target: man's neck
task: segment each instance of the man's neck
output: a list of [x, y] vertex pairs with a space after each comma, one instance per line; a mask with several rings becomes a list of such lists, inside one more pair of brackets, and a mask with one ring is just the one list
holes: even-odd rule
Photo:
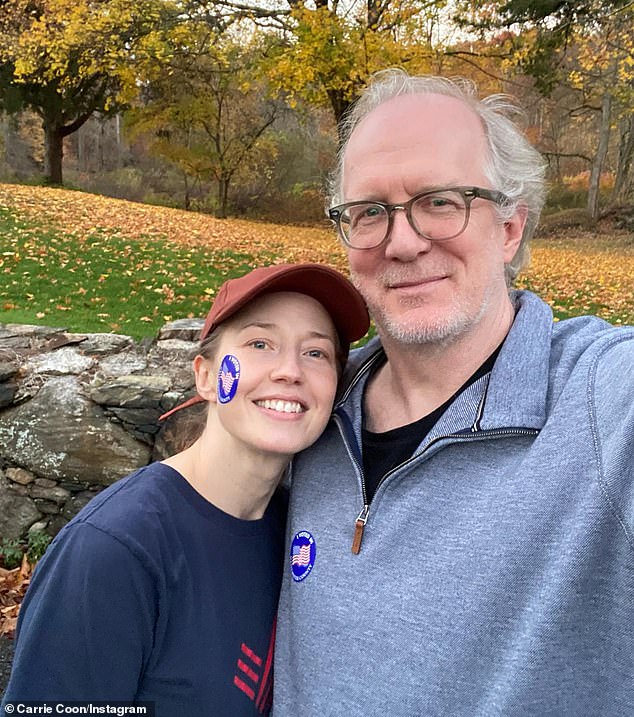
[[370, 380], [366, 388], [364, 404], [364, 424], [367, 429], [378, 433], [409, 424], [429, 414], [448, 400], [478, 369], [494, 352], [504, 340], [512, 323], [514, 315], [510, 301], [507, 309], [492, 321], [483, 321], [471, 330], [450, 343], [404, 344], [389, 339], [381, 339], [388, 360]]

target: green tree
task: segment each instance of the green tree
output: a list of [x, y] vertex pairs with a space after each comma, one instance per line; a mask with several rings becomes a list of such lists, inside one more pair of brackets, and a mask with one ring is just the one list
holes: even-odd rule
[[151, 0], [141, 0], [130, 3], [123, 0], [4, 0], [0, 5], [0, 110], [13, 114], [29, 107], [41, 117], [45, 141], [45, 178], [49, 183], [62, 184], [63, 140], [82, 126], [93, 113], [107, 114], [117, 111], [135, 90], [132, 59], [139, 55], [152, 50], [157, 30], [173, 10], [169, 4]]
[[[518, 69], [533, 79], [538, 90], [546, 97], [552, 97], [555, 88], [567, 88], [566, 99], [574, 98], [570, 105], [570, 128], [580, 118], [593, 114], [596, 118], [594, 140], [586, 152], [591, 154], [587, 210], [590, 218], [596, 220], [599, 215], [599, 186], [601, 175], [613, 144], [611, 134], [614, 123], [620, 124], [616, 194], [621, 200], [632, 188], [632, 163], [634, 156], [634, 3], [630, 0], [613, 0], [574, 2], [555, 0], [508, 0], [482, 5], [468, 2], [462, 3], [465, 24], [486, 34], [505, 28], [511, 31], [508, 35], [511, 62]], [[577, 137], [574, 132], [569, 132], [573, 142]], [[574, 154], [580, 156], [585, 153], [578, 150]]]
[[170, 61], [162, 66], [150, 65], [142, 94], [144, 101], [128, 113], [128, 123], [133, 134], [143, 134], [150, 139], [150, 150], [168, 161], [180, 170], [186, 181], [186, 207], [188, 179], [212, 180], [217, 187], [216, 210], [218, 216], [225, 217], [228, 211], [231, 185], [235, 178], [248, 165], [262, 166], [275, 151], [267, 132], [285, 106], [282, 102], [273, 97], [262, 81], [256, 79], [257, 65], [264, 49], [260, 42], [236, 42], [228, 36], [202, 34], [197, 26], [190, 26], [190, 35], [186, 38], [182, 33], [180, 50], [172, 52]]
[[312, 4], [299, 0], [287, 0], [274, 4], [261, 0], [250, 3], [228, 0], [216, 0], [213, 7], [228, 21], [250, 20], [277, 40], [262, 67], [272, 86], [286, 93], [291, 103], [301, 99], [310, 103], [329, 107], [335, 120], [339, 122], [372, 73], [389, 66], [400, 65], [415, 71], [428, 70], [437, 51], [438, 35], [431, 28], [438, 28], [445, 18], [443, 14], [450, 3], [445, 0], [366, 0], [360, 3], [343, 3], [338, 0], [316, 0]]

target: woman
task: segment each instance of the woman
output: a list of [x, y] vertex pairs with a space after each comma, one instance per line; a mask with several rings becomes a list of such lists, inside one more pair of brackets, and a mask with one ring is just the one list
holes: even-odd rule
[[345, 278], [328, 267], [309, 264], [263, 267], [223, 285], [207, 317], [194, 367], [198, 395], [178, 408], [207, 401], [204, 431], [189, 448], [159, 463], [148, 465], [102, 492], [61, 531], [38, 566], [20, 613], [14, 666], [4, 703], [25, 700], [153, 703], [158, 717], [268, 714], [271, 697], [274, 623], [283, 562], [285, 496], [277, 489], [293, 454], [316, 441], [329, 419], [338, 379], [351, 342], [364, 336], [369, 324], [363, 300]]

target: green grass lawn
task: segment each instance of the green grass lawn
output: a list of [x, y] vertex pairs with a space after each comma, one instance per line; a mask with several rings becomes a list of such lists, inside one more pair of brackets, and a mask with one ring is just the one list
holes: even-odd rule
[[228, 278], [242, 274], [254, 265], [249, 255], [169, 243], [166, 239], [142, 238], [132, 241], [101, 230], [81, 238], [65, 234], [56, 229], [19, 220], [11, 211], [0, 207], [0, 323], [32, 323], [63, 327], [76, 332], [118, 332], [138, 338], [155, 335], [158, 328], [168, 321], [189, 316], [204, 317], [219, 286]]
[[[59, 327], [76, 332], [116, 332], [139, 338], [154, 336], [164, 323], [179, 318], [205, 316], [219, 286], [228, 278], [242, 274], [254, 266], [277, 261], [318, 261], [346, 271], [346, 258], [331, 230], [267, 224], [230, 219], [220, 221], [207, 215], [160, 208], [58, 189], [0, 185], [0, 323], [31, 323]], [[587, 313], [596, 314], [616, 325], [634, 323], [634, 236], [605, 229], [597, 232], [561, 231], [532, 242], [530, 268], [519, 276], [518, 287], [533, 290], [551, 305], [556, 320]]]

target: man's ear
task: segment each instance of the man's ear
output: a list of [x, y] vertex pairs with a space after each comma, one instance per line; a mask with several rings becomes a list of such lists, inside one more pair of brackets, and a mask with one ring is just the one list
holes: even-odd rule
[[505, 264], [509, 264], [515, 256], [519, 248], [527, 218], [528, 209], [523, 204], [517, 207], [513, 216], [507, 221], [504, 224], [505, 237], [504, 242], [504, 260]]
[[216, 403], [217, 399], [217, 370], [210, 360], [199, 354], [194, 358], [193, 365], [194, 372], [197, 391], [200, 396], [209, 402]]

